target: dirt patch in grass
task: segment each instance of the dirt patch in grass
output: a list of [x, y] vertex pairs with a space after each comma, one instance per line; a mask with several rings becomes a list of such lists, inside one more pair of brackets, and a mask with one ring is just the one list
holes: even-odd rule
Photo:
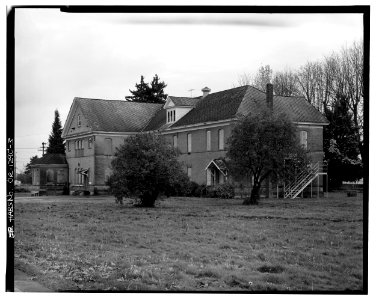
[[284, 270], [284, 268], [280, 266], [270, 266], [264, 265], [260, 267], [257, 270], [262, 273], [282, 273]]
[[329, 198], [320, 199], [272, 200], [262, 200], [259, 206], [249, 207], [241, 205], [242, 200], [231, 200], [192, 198], [170, 198], [158, 203], [156, 208], [135, 208], [128, 204], [118, 207], [112, 197], [62, 197], [16, 198], [16, 226], [15, 253], [16, 267], [33, 276], [45, 286], [56, 291], [94, 290], [113, 291], [129, 290], [228, 291], [236, 290], [253, 291], [328, 291], [361, 290], [363, 286], [363, 208], [361, 198], [348, 198], [341, 194], [330, 194]]

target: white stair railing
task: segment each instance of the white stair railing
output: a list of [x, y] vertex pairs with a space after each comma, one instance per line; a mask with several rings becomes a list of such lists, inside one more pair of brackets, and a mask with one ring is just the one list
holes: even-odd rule
[[322, 164], [320, 167], [320, 162], [315, 163], [317, 164], [312, 165], [307, 169], [303, 171], [299, 174], [296, 177], [294, 181], [285, 186], [284, 198], [296, 198], [304, 189], [306, 187], [316, 178], [323, 169], [323, 168]]

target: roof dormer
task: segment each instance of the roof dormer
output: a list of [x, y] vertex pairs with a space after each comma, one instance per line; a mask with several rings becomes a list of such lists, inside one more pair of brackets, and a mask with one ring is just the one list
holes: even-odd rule
[[177, 97], [172, 96], [168, 96], [165, 104], [163, 108], [166, 110], [166, 123], [169, 124], [175, 123], [177, 121], [185, 115], [192, 109], [193, 109], [196, 104], [200, 99], [200, 98]]

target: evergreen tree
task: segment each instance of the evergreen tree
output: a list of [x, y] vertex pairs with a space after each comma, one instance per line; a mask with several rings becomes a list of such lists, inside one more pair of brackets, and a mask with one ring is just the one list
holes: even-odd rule
[[64, 141], [62, 137], [62, 128], [59, 114], [58, 110], [55, 110], [55, 117], [54, 121], [52, 125], [52, 131], [49, 137], [49, 144], [47, 148], [46, 153], [57, 153], [64, 154], [65, 150]]
[[337, 95], [336, 101], [332, 110], [326, 109], [325, 113], [330, 124], [324, 128], [324, 146], [325, 158], [329, 163], [328, 167], [329, 183], [331, 188], [336, 188], [340, 186], [343, 181], [355, 181], [363, 177], [363, 169], [359, 154], [360, 154], [356, 133], [356, 129], [348, 104], [348, 99], [343, 95]]
[[153, 103], [164, 103], [168, 95], [164, 93], [164, 88], [168, 85], [161, 81], [157, 74], [155, 75], [150, 85], [144, 81], [144, 76], [141, 75], [140, 83], [136, 83], [135, 87], [137, 88], [134, 91], [130, 90], [131, 96], [126, 96], [125, 99], [136, 102]]

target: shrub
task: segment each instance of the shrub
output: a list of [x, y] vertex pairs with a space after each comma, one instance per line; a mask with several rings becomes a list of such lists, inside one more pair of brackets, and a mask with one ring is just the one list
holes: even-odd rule
[[15, 186], [14, 188], [15, 192], [20, 193], [30, 192], [29, 191], [29, 190], [23, 187]]
[[66, 183], [63, 188], [63, 195], [69, 195], [70, 194], [69, 185], [70, 184]]
[[218, 198], [229, 199], [234, 198], [235, 194], [235, 190], [233, 186], [232, 185], [228, 183], [224, 183], [224, 184], [206, 187], [206, 196], [212, 198]]
[[350, 197], [356, 197], [357, 195], [357, 191], [347, 191], [347, 196]]
[[160, 136], [151, 134], [138, 134], [127, 138], [122, 146], [117, 150], [115, 159], [111, 162], [113, 173], [107, 183], [109, 185], [111, 193], [118, 199], [125, 197], [135, 198], [139, 200], [142, 206], [149, 207], [153, 207], [158, 197], [163, 194], [168, 196], [182, 191], [188, 182], [188, 178], [177, 158], [177, 154], [174, 148], [165, 142], [164, 138]]
[[185, 196], [192, 197], [198, 197], [200, 196], [198, 192], [199, 188], [199, 186], [196, 182], [190, 181], [187, 186], [187, 188]]

